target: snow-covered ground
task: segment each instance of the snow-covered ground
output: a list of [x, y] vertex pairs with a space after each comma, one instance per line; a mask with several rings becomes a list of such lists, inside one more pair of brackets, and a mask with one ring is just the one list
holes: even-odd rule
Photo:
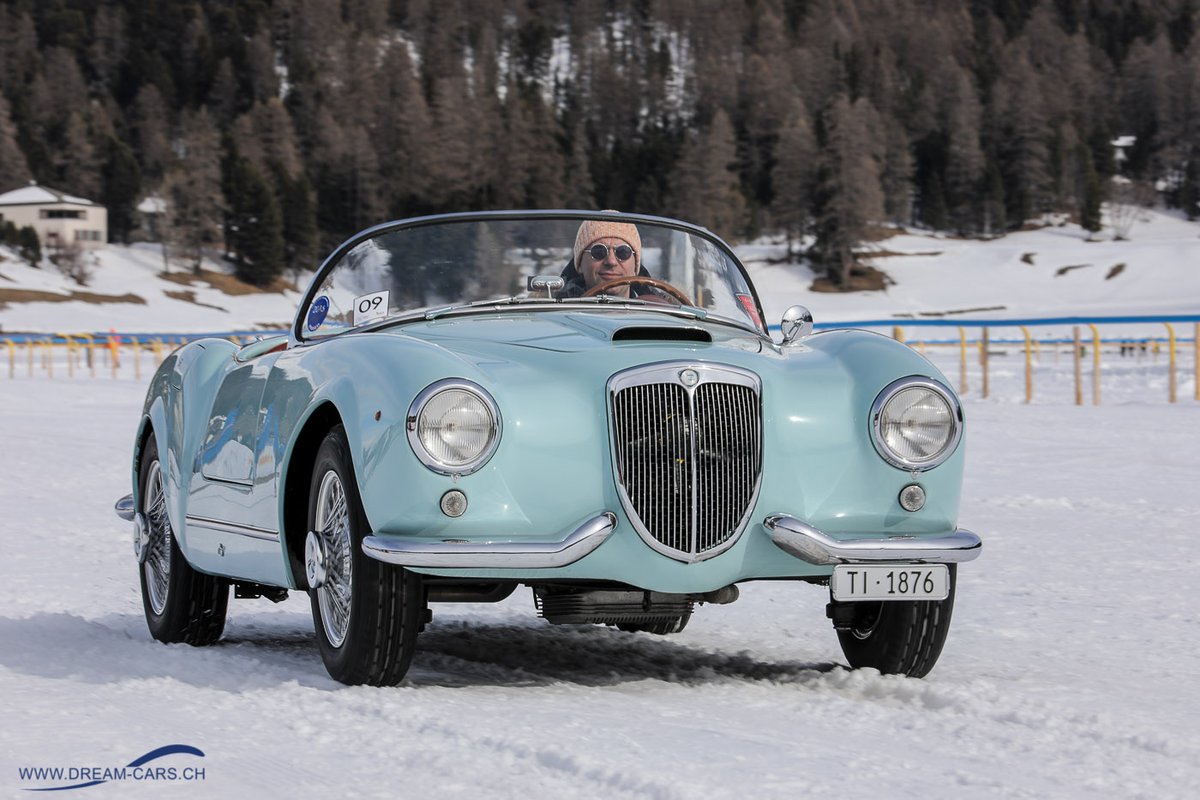
[[1020, 378], [995, 381], [992, 400], [968, 399], [968, 470], [960, 523], [985, 538], [984, 556], [963, 568], [951, 634], [939, 665], [924, 681], [846, 671], [818, 587], [748, 584], [737, 604], [701, 607], [684, 633], [665, 638], [595, 627], [550, 626], [536, 618], [527, 590], [498, 605], [439, 605], [406, 681], [395, 689], [348, 688], [329, 680], [318, 656], [306, 599], [234, 601], [225, 638], [211, 649], [158, 645], [146, 631], [128, 527], [111, 513], [112, 500], [129, 490], [127, 458], [144, 386], [131, 378], [1, 378], [0, 540], [4, 546], [0, 607], [0, 795], [53, 783], [20, 779], [20, 767], [116, 767], [164, 744], [191, 744], [206, 756], [173, 755], [155, 763], [206, 770], [202, 783], [115, 783], [78, 790], [99, 797], [628, 797], [1185, 798], [1200, 784], [1199, 616], [1190, 597], [1198, 585], [1192, 541], [1200, 524], [1200, 406], [1165, 404], [1164, 366], [1147, 362], [1107, 376], [1105, 405], [1075, 407], [1067, 394], [1024, 406]]
[[[106, 369], [67, 377], [63, 352], [54, 374], [0, 371], [0, 797], [64, 782], [21, 778], [24, 767], [117, 768], [165, 744], [189, 744], [205, 754], [164, 756], [148, 766], [204, 769], [203, 781], [113, 781], [77, 791], [98, 797], [304, 797], [989, 798], [1191, 798], [1200, 784], [1200, 615], [1190, 598], [1200, 587], [1192, 542], [1200, 525], [1200, 412], [1188, 350], [1178, 372], [1180, 403], [1168, 405], [1166, 354], [1104, 355], [1103, 405], [1074, 406], [1070, 355], [1043, 348], [1034, 367], [1034, 403], [1025, 406], [1023, 363], [1012, 347], [992, 360], [991, 396], [981, 399], [978, 361], [969, 360], [967, 471], [960, 523], [984, 537], [984, 555], [963, 567], [951, 634], [937, 668], [923, 681], [845, 670], [819, 587], [750, 583], [733, 606], [702, 606], [684, 632], [665, 638], [595, 627], [550, 626], [537, 619], [527, 590], [497, 605], [437, 605], [406, 682], [394, 689], [349, 688], [329, 680], [316, 649], [307, 599], [233, 601], [224, 640], [209, 649], [158, 645], [146, 632], [128, 526], [112, 513], [112, 502], [129, 491], [130, 443], [151, 363], [147, 352], [137, 381], [127, 355], [116, 379]], [[880, 259], [898, 283], [886, 293], [843, 297], [809, 293], [804, 268], [768, 264], [764, 245], [744, 247], [772, 320], [792, 301], [811, 305], [820, 321], [1004, 306], [999, 316], [1194, 313], [1200, 310], [1200, 226], [1157, 215], [1126, 243], [1090, 244], [1076, 228], [1051, 228], [981, 244], [903, 236], [880, 243], [889, 250], [945, 253]], [[294, 296], [244, 300], [197, 287], [196, 298], [226, 311], [152, 297], [148, 305], [12, 304], [0, 311], [4, 330], [221, 330], [287, 319]], [[147, 250], [99, 272], [89, 292], [154, 294], [185, 287], [155, 283], [157, 251]], [[0, 288], [66, 289], [10, 260], [0, 264]], [[958, 385], [957, 351], [938, 347], [928, 353]], [[141, 274], [141, 290], [117, 279]]]

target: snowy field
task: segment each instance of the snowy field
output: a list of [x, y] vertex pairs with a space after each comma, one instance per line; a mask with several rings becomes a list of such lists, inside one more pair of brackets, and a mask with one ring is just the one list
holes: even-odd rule
[[685, 632], [668, 638], [590, 627], [550, 626], [536, 618], [527, 589], [497, 605], [437, 605], [406, 682], [392, 689], [348, 688], [328, 679], [317, 652], [306, 599], [233, 601], [224, 640], [208, 649], [156, 644], [146, 632], [128, 526], [111, 511], [113, 499], [129, 491], [127, 460], [144, 386], [131, 378], [1, 377], [0, 539], [4, 544], [0, 607], [0, 796], [23, 797], [46, 781], [20, 780], [21, 767], [119, 767], [162, 745], [186, 743], [206, 756], [172, 755], [155, 763], [204, 768], [203, 781], [107, 783], [69, 793], [93, 797], [305, 797], [988, 798], [1186, 798], [1200, 785], [1200, 617], [1191, 598], [1200, 585], [1193, 543], [1200, 524], [1200, 412], [1188, 374], [1179, 405], [1167, 405], [1163, 362], [1107, 360], [1103, 406], [1073, 406], [1068, 362], [1042, 360], [1035, 404], [1025, 406], [1020, 365], [993, 373], [991, 399], [967, 396], [969, 465], [960, 524], [982, 534], [985, 553], [962, 570], [954, 622], [941, 662], [924, 681], [846, 670], [824, 610], [825, 591], [804, 585], [749, 584], [733, 606], [701, 606]]

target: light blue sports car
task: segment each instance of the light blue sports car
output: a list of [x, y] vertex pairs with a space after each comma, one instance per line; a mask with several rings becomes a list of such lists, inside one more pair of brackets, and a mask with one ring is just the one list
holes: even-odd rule
[[152, 636], [163, 642], [213, 643], [223, 632], [229, 596], [281, 599], [291, 588], [309, 593], [318, 647], [330, 676], [348, 684], [394, 685], [404, 677], [432, 603], [500, 601], [522, 584], [531, 588], [536, 613], [552, 624], [603, 624], [654, 635], [681, 631], [698, 605], [734, 603], [745, 580], [786, 580], [830, 587], [829, 613], [849, 665], [920, 677], [933, 668], [948, 633], [958, 565], [980, 554], [980, 538], [956, 526], [963, 467], [963, 408], [943, 376], [922, 356], [886, 337], [854, 329], [813, 333], [811, 315], [798, 305], [784, 313], [780, 341], [771, 339], [748, 274], [728, 246], [704, 229], [669, 219], [609, 212], [527, 211], [444, 215], [380, 224], [347, 240], [319, 267], [288, 334], [239, 347], [219, 338], [184, 345], [165, 360], [150, 383], [132, 455], [133, 492], [116, 506], [133, 524], [145, 614]]

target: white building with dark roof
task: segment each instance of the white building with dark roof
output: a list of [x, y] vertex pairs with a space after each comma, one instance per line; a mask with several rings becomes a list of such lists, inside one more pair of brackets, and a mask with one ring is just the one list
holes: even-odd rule
[[29, 226], [36, 231], [43, 247], [52, 249], [73, 243], [84, 249], [95, 249], [105, 247], [107, 240], [107, 208], [90, 200], [72, 196], [32, 182], [27, 186], [0, 194], [0, 226], [9, 221], [18, 228]]

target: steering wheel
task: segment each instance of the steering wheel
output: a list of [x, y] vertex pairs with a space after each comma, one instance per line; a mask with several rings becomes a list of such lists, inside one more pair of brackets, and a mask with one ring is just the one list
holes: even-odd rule
[[693, 302], [683, 292], [667, 282], [641, 275], [632, 275], [617, 278], [594, 286], [583, 293], [580, 297], [590, 297], [605, 293], [611, 289], [636, 283], [650, 286], [663, 292], [682, 305], [691, 306]]

